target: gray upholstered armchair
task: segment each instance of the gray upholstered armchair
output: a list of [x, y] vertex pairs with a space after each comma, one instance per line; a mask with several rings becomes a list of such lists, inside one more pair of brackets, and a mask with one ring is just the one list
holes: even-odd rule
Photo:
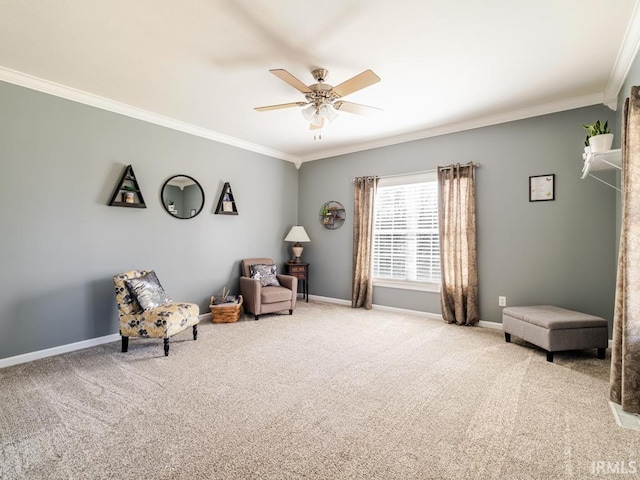
[[[269, 258], [249, 258], [242, 260], [242, 275], [240, 279], [240, 289], [243, 297], [245, 310], [251, 312], [257, 321], [262, 313], [263, 314], [287, 310], [292, 314], [295, 307], [297, 295], [297, 278], [292, 276], [281, 274], [276, 274], [275, 277], [279, 285], [269, 285], [269, 279], [259, 275], [253, 275], [258, 278], [252, 278], [251, 271], [251, 265], [271, 266], [275, 267], [273, 260]], [[259, 267], [254, 267], [255, 271]]]

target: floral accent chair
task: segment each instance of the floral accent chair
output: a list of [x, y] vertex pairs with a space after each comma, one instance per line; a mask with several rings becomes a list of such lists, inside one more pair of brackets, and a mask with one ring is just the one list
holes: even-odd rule
[[119, 315], [119, 328], [122, 339], [122, 352], [127, 352], [129, 337], [164, 338], [164, 355], [169, 355], [169, 338], [191, 326], [193, 330], [193, 339], [197, 340], [197, 325], [199, 321], [199, 306], [191, 303], [182, 303], [172, 302], [161, 287], [153, 270], [134, 270], [113, 276]]

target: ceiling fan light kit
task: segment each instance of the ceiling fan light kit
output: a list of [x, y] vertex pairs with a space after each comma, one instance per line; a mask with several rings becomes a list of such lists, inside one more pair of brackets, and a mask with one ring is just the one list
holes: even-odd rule
[[[294, 107], [304, 107], [301, 112], [303, 117], [310, 122], [310, 130], [317, 130], [323, 127], [325, 119], [332, 123], [338, 116], [338, 110], [359, 115], [368, 115], [380, 111], [380, 109], [368, 106], [345, 101], [338, 99], [379, 82], [380, 78], [371, 70], [367, 70], [334, 87], [326, 83], [325, 80], [329, 73], [327, 69], [319, 68], [311, 72], [317, 83], [308, 86], [284, 69], [272, 69], [270, 72], [305, 95], [305, 102], [296, 102], [254, 108], [259, 112]], [[317, 137], [321, 139], [321, 134]]]
[[316, 112], [316, 108], [314, 104], [303, 109], [302, 112], [303, 117], [308, 121], [312, 121], [313, 118]]
[[329, 104], [322, 104], [318, 109], [318, 113], [321, 117], [325, 118], [330, 121], [328, 122], [333, 122], [338, 116], [333, 106]]

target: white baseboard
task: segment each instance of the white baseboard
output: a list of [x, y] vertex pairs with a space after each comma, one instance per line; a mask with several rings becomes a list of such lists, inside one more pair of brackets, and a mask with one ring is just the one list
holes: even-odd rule
[[618, 426], [631, 429], [640, 430], [640, 415], [635, 414], [626, 412], [622, 409], [622, 406], [616, 403], [609, 401], [610, 406], [614, 417]]
[[[442, 315], [434, 313], [413, 310], [374, 304], [372, 308], [376, 310], [386, 311], [426, 317], [438, 320], [442, 320]], [[322, 302], [350, 306], [351, 302], [347, 300], [325, 297], [314, 295], [309, 295], [310, 299]], [[485, 328], [489, 328], [493, 329], [502, 330], [502, 324], [485, 321], [479, 321], [478, 326]]]
[[112, 334], [110, 335], [104, 336], [82, 341], [64, 345], [47, 349], [41, 350], [6, 358], [0, 359], [0, 369], [14, 365], [25, 363], [44, 358], [70, 352], [117, 341], [121, 338], [119, 334]]
[[426, 312], [418, 311], [396, 307], [393, 307], [375, 304], [371, 307], [375, 310], [386, 311], [395, 313], [399, 313], [417, 316], [419, 316], [442, 321], [442, 315]]
[[351, 306], [351, 301], [348, 300], [338, 299], [330, 297], [326, 297], [315, 295], [309, 295], [309, 299], [318, 301], [326, 303], [330, 303], [335, 304]]
[[480, 320], [478, 323], [479, 328], [480, 327], [498, 330], [502, 331], [503, 329], [502, 324], [500, 323], [485, 321]]
[[[6, 358], [0, 359], [0, 368], [4, 368], [15, 365], [25, 363], [44, 358], [66, 353], [121, 340], [120, 334], [112, 334], [105, 336], [91, 339], [64, 345], [47, 349], [41, 350]], [[199, 315], [200, 321], [211, 320], [213, 314], [209, 313]]]

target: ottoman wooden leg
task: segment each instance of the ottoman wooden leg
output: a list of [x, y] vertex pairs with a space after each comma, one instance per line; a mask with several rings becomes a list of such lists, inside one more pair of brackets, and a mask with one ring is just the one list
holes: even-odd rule
[[548, 352], [546, 353], [547, 361], [549, 362], [553, 362], [554, 357], [554, 353], [552, 352]]
[[598, 348], [597, 351], [597, 357], [600, 359], [605, 359], [606, 352], [606, 348]]

